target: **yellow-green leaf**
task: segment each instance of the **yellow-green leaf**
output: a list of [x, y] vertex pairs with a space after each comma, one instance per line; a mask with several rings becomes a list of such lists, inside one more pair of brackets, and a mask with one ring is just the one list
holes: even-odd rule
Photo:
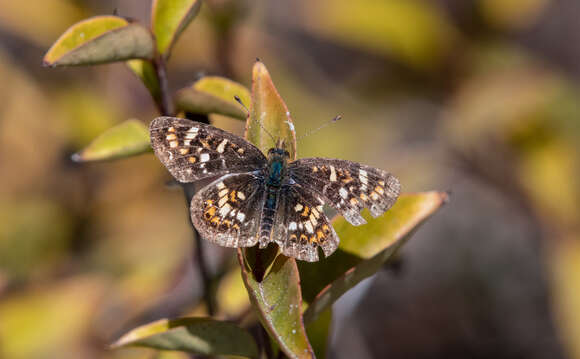
[[418, 226], [437, 211], [447, 200], [447, 194], [440, 192], [426, 192], [413, 194], [403, 194], [392, 208], [382, 216], [377, 218], [372, 218], [367, 213], [363, 213], [368, 224], [358, 227], [351, 226], [343, 217], [334, 218], [333, 225], [341, 241], [339, 248], [335, 253], [324, 261], [313, 263], [300, 262], [301, 283], [305, 300], [311, 303], [304, 314], [304, 322], [308, 323], [313, 321], [347, 291], [364, 279], [372, 275], [396, 254], [398, 249], [404, 244]]
[[94, 140], [84, 149], [73, 156], [73, 160], [80, 162], [116, 159], [141, 154], [150, 151], [150, 143], [148, 130], [142, 123], [134, 119], [130, 119], [106, 131]]
[[247, 112], [239, 103], [234, 100], [234, 96], [238, 96], [244, 104], [250, 105], [250, 94], [247, 88], [240, 84], [225, 78], [216, 76], [204, 77], [197, 81], [192, 86], [179, 90], [176, 96], [176, 101], [178, 109], [189, 112], [201, 114], [219, 114], [245, 120], [247, 117]]
[[302, 318], [301, 311], [302, 298], [299, 283], [299, 274], [295, 260], [281, 255], [277, 256], [267, 276], [260, 282], [256, 280], [241, 251], [238, 251], [238, 256], [242, 270], [242, 276], [252, 304], [256, 310], [261, 322], [271, 336], [289, 358], [312, 358], [314, 354], [307, 337]]
[[136, 23], [131, 23], [121, 17], [113, 16], [97, 16], [80, 22], [70, 27], [53, 45], [46, 54], [43, 60], [44, 66], [61, 66], [92, 65], [138, 58], [151, 59], [154, 55], [154, 45], [152, 36], [148, 29]]
[[164, 350], [174, 350], [183, 351], [199, 355], [232, 355], [253, 358], [258, 358], [258, 347], [251, 335], [245, 330], [232, 323], [205, 318], [181, 318], [172, 320], [164, 319], [138, 327], [125, 334], [111, 346], [115, 348], [129, 346], [141, 346]]
[[[246, 138], [261, 149], [265, 153], [271, 148], [275, 146], [275, 142], [279, 138], [284, 140], [286, 145], [286, 149], [290, 154], [290, 160], [296, 159], [296, 137], [293, 123], [289, 111], [274, 85], [267, 69], [262, 62], [257, 61], [253, 67], [252, 80], [252, 87], [250, 116], [246, 125]], [[264, 128], [270, 133], [268, 134], [264, 129]]]
[[126, 64], [133, 73], [138, 77], [139, 77], [150, 93], [155, 102], [158, 103], [161, 101], [161, 93], [159, 81], [154, 67], [151, 61], [139, 59], [134, 59], [126, 62]]
[[168, 56], [173, 45], [179, 36], [191, 21], [198, 13], [201, 6], [201, 0], [154, 0], [152, 10], [151, 26], [156, 38], [158, 51], [166, 57]]

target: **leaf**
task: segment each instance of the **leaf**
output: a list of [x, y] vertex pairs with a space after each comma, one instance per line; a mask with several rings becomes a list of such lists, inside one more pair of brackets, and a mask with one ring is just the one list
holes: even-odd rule
[[302, 300], [299, 282], [299, 275], [295, 260], [281, 255], [277, 256], [267, 276], [260, 283], [255, 279], [241, 251], [238, 251], [238, 257], [242, 270], [242, 276], [252, 303], [258, 314], [261, 322], [271, 336], [289, 358], [312, 358], [314, 354], [307, 338], [301, 315], [301, 304]]
[[238, 103], [234, 100], [234, 96], [239, 96], [244, 104], [250, 104], [250, 94], [247, 88], [240, 84], [225, 78], [216, 76], [204, 77], [197, 81], [192, 86], [179, 90], [176, 96], [177, 107], [181, 110], [193, 113], [202, 114], [219, 114], [245, 120], [247, 117], [247, 111]]
[[[262, 324], [284, 353], [290, 358], [313, 358], [314, 354], [307, 338], [302, 318], [302, 299], [299, 273], [294, 259], [280, 255], [276, 257], [277, 248], [274, 244], [263, 250], [256, 247], [248, 248], [243, 251], [238, 248], [238, 257], [242, 271], [242, 277], [252, 304]], [[264, 114], [265, 121], [261, 125], [270, 132], [282, 128], [286, 129], [279, 132], [289, 146], [287, 150], [291, 151], [291, 158], [295, 157], [295, 133], [285, 105], [276, 90], [265, 67], [261, 62], [257, 62], [253, 69], [253, 84], [251, 98], [252, 107]], [[262, 140], [262, 136], [268, 136], [261, 126], [254, 127], [256, 123], [252, 116], [248, 116], [246, 124], [246, 139], [256, 145], [267, 142]], [[269, 149], [262, 146], [263, 151]]]
[[[250, 113], [250, 117], [246, 125], [246, 138], [257, 146], [265, 153], [274, 146], [277, 138], [285, 139], [286, 149], [290, 154], [290, 159], [296, 159], [296, 137], [293, 123], [288, 110], [284, 102], [277, 91], [264, 64], [259, 61], [254, 64], [252, 78], [252, 95]], [[266, 133], [262, 127], [266, 128], [274, 138], [273, 139]]]
[[163, 319], [136, 328], [124, 335], [110, 347], [115, 348], [130, 346], [141, 346], [164, 350], [178, 350], [200, 355], [232, 355], [257, 358], [258, 354], [257, 346], [252, 336], [245, 330], [232, 323], [206, 318], [180, 318], [171, 320]]
[[82, 162], [102, 160], [108, 160], [127, 157], [144, 153], [150, 151], [150, 142], [147, 128], [139, 121], [134, 119], [130, 119], [106, 131], [95, 139], [83, 150], [73, 155], [73, 161]]
[[143, 83], [149, 91], [152, 97], [158, 104], [161, 100], [161, 91], [159, 82], [156, 71], [153, 65], [150, 61], [139, 59], [132, 59], [134, 60], [129, 60], [125, 63], [129, 68], [136, 76], [140, 78]]
[[0, 357], [17, 359], [30, 358], [54, 358], [63, 357], [63, 348], [73, 348], [86, 339], [86, 334], [91, 328], [96, 313], [102, 310], [102, 300], [107, 294], [108, 283], [97, 275], [77, 276], [29, 286], [24, 286], [16, 291], [5, 291], [0, 302], [0, 340], [2, 344]]
[[308, 324], [306, 328], [308, 337], [313, 348], [315, 354], [317, 358], [327, 358], [327, 349], [330, 342], [331, 327], [332, 321], [332, 308], [327, 308], [324, 312], [320, 314], [316, 320]]
[[158, 52], [167, 57], [168, 57], [172, 47], [179, 36], [191, 21], [198, 13], [201, 6], [201, 0], [154, 0], [152, 8], [152, 12], [151, 27], [156, 38]]
[[580, 303], [580, 234], [576, 231], [572, 231], [553, 241], [549, 252], [548, 263], [550, 267], [549, 275], [551, 275], [552, 301], [557, 323], [558, 329], [561, 334], [562, 341], [572, 358], [580, 358], [580, 343], [577, 338], [580, 338]]
[[388, 56], [415, 68], [429, 70], [437, 69], [445, 60], [458, 38], [457, 31], [439, 7], [431, 1], [409, 0], [380, 1], [374, 0], [344, 1], [319, 0], [305, 2], [304, 12], [305, 28], [309, 29], [317, 36], [342, 44], [371, 52], [375, 54]]
[[414, 194], [403, 194], [392, 208], [383, 216], [376, 218], [371, 218], [366, 212], [364, 216], [368, 223], [363, 226], [357, 227], [351, 226], [343, 217], [336, 217], [333, 221], [333, 225], [341, 240], [338, 250], [331, 256], [322, 262], [311, 263], [301, 262], [299, 266], [304, 298], [310, 305], [304, 313], [304, 320], [306, 324], [315, 320], [319, 314], [328, 308], [343, 294], [364, 279], [371, 276], [390, 260], [397, 251], [410, 237], [416, 228], [433, 214], [447, 201], [448, 197], [446, 193], [438, 192], [425, 192]]
[[137, 58], [150, 59], [154, 57], [154, 44], [152, 36], [148, 29], [136, 23], [131, 23], [121, 17], [113, 16], [97, 16], [82, 21], [70, 27], [53, 45], [46, 54], [43, 60], [43, 66], [63, 66], [90, 65], [120, 61]]

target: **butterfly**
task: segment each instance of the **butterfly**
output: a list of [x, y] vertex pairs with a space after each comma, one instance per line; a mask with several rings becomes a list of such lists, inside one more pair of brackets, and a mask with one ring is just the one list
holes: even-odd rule
[[186, 183], [217, 176], [215, 180], [197, 192], [191, 200], [190, 209], [192, 222], [202, 237], [221, 246], [238, 248], [258, 245], [262, 248], [275, 241], [284, 255], [308, 262], [319, 261], [318, 248], [328, 257], [338, 248], [339, 239], [323, 209], [324, 203], [335, 208], [347, 221], [356, 226], [367, 223], [360, 213], [363, 208], [368, 208], [373, 217], [379, 217], [394, 204], [400, 194], [400, 184], [397, 178], [385, 171], [346, 160], [318, 158], [306, 158], [290, 161], [283, 141], [279, 140], [265, 155], [254, 145], [240, 137], [210, 125], [181, 118], [167, 117], [157, 117], [150, 125], [151, 144], [156, 155], [178, 182]]

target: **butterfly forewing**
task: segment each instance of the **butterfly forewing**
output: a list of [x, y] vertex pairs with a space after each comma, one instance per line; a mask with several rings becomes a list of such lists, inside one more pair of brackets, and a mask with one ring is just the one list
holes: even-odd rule
[[191, 182], [204, 178], [222, 174], [233, 173], [251, 172], [266, 165], [266, 159], [260, 150], [242, 138], [209, 125], [184, 119], [169, 117], [158, 117], [151, 123], [150, 128], [151, 143], [156, 155], [178, 181], [183, 182]]
[[400, 194], [400, 184], [397, 178], [382, 170], [350, 161], [333, 159], [315, 158], [306, 158], [292, 162], [289, 166], [289, 172], [292, 179], [308, 190], [321, 196], [327, 204], [338, 210], [352, 225], [360, 225], [366, 222], [359, 212], [364, 208], [369, 208], [373, 217], [380, 216], [394, 204]]
[[233, 174], [223, 176], [205, 187], [194, 196], [191, 202], [190, 211], [193, 224], [204, 238], [219, 245], [227, 247], [247, 247], [254, 246], [258, 239], [258, 232], [263, 204], [265, 199], [264, 179], [251, 173]]
[[282, 187], [281, 198], [277, 211], [276, 225], [274, 227], [274, 239], [284, 255], [305, 261], [314, 262], [319, 260], [318, 247], [322, 248], [326, 257], [332, 254], [338, 246], [339, 239], [323, 211], [323, 201], [304, 188], [298, 185], [291, 185]]

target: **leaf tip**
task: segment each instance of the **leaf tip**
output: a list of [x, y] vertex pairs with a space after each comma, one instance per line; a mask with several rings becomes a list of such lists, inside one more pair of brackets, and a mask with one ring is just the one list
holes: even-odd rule
[[41, 66], [44, 67], [48, 68], [52, 68], [56, 67], [56, 64], [46, 59], [46, 57], [42, 59]]

